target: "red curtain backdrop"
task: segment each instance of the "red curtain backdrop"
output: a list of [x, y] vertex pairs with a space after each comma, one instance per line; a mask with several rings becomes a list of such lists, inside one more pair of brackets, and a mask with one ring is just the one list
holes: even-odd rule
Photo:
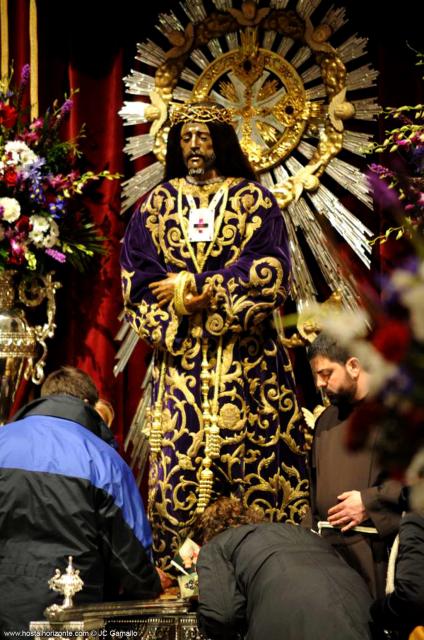
[[[155, 2], [153, 7], [142, 1], [122, 0], [118, 3], [105, 3], [98, 0], [77, 0], [67, 3], [38, 0], [39, 85], [41, 113], [55, 98], [60, 100], [73, 89], [78, 89], [69, 125], [69, 134], [75, 136], [84, 123], [86, 136], [80, 143], [89, 164], [97, 171], [107, 169], [130, 177], [134, 170], [122, 150], [126, 133], [117, 112], [126, 98], [122, 79], [135, 65], [136, 43], [154, 36], [153, 27], [158, 13], [179, 6], [179, 2]], [[125, 372], [114, 378], [113, 368], [118, 347], [115, 336], [120, 324], [117, 318], [122, 308], [119, 274], [120, 241], [130, 214], [120, 217], [120, 181], [103, 181], [99, 200], [86, 202], [94, 219], [107, 239], [108, 255], [85, 275], [65, 273], [61, 278], [63, 286], [58, 293], [57, 330], [54, 338], [48, 341], [47, 373], [65, 363], [81, 367], [93, 376], [103, 397], [112, 402], [117, 416], [113, 426], [118, 439], [122, 443], [140, 396], [140, 387], [148, 354], [147, 349], [140, 345]], [[357, 32], [370, 38], [369, 46], [374, 64], [380, 70], [379, 95], [380, 103], [397, 105], [421, 101], [419, 75], [414, 68], [415, 56], [406, 46], [407, 39], [418, 49], [420, 41], [418, 11], [413, 0], [404, 1], [391, 9], [385, 5], [385, 17], [380, 18], [375, 7], [370, 14], [370, 3], [363, 0], [340, 3], [348, 8], [348, 15]], [[16, 73], [29, 61], [28, 20], [29, 0], [9, 0], [10, 50]], [[17, 400], [18, 404], [38, 392], [28, 384]]]

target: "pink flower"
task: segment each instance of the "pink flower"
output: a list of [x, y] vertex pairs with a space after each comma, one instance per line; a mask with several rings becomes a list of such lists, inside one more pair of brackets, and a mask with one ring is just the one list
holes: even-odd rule
[[62, 263], [66, 262], [66, 257], [62, 252], [49, 248], [44, 252], [58, 262]]

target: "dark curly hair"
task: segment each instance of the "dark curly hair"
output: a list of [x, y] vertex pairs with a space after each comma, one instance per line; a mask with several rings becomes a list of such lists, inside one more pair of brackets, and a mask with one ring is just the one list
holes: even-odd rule
[[345, 347], [341, 345], [331, 336], [322, 331], [315, 339], [307, 349], [307, 354], [310, 361], [318, 356], [324, 357], [333, 362], [344, 364], [355, 354], [350, 353]]
[[203, 538], [203, 543], [207, 542], [215, 536], [230, 527], [235, 527], [246, 524], [256, 524], [264, 521], [264, 515], [262, 511], [254, 507], [245, 506], [241, 500], [235, 497], [221, 497], [205, 509], [199, 520], [199, 528]]

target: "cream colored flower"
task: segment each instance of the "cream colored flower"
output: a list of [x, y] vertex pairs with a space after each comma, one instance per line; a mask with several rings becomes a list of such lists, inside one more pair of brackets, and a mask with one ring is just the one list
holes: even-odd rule
[[15, 198], [3, 197], [0, 200], [0, 207], [3, 210], [1, 215], [2, 219], [7, 222], [11, 223], [15, 221], [20, 217], [21, 213], [21, 208], [19, 202]]
[[4, 148], [6, 153], [11, 157], [7, 160], [7, 164], [11, 164], [14, 166], [24, 168], [22, 167], [27, 167], [33, 164], [38, 160], [38, 156], [22, 141], [10, 141], [6, 143]]
[[351, 343], [351, 352], [355, 354], [366, 371], [370, 374], [369, 379], [370, 387], [369, 392], [371, 396], [383, 390], [387, 384], [388, 380], [394, 376], [397, 371], [397, 366], [385, 359], [382, 355], [371, 343], [364, 340], [356, 340]]
[[48, 231], [50, 226], [49, 221], [46, 217], [39, 215], [35, 214], [30, 217], [30, 221], [32, 226], [32, 231], [30, 232], [35, 234], [44, 233]]
[[59, 237], [59, 228], [56, 222], [52, 219], [50, 221], [50, 226], [49, 233], [45, 236], [44, 245], [47, 248], [51, 248], [55, 245], [57, 244]]
[[393, 274], [391, 278], [392, 283], [399, 292], [402, 302], [409, 311], [411, 319], [411, 325], [414, 336], [419, 342], [424, 342], [424, 263], [420, 263], [418, 274], [414, 274], [406, 270], [396, 270]]
[[351, 310], [344, 309], [331, 315], [327, 315], [321, 320], [321, 324], [324, 331], [333, 337], [336, 341], [345, 346], [349, 347], [353, 340], [360, 338], [364, 338], [368, 333], [370, 321], [368, 316], [365, 311], [361, 309]]
[[54, 220], [38, 215], [34, 215], [30, 217], [32, 228], [28, 235], [30, 239], [37, 248], [50, 248], [57, 244], [59, 237], [59, 228], [57, 224]]

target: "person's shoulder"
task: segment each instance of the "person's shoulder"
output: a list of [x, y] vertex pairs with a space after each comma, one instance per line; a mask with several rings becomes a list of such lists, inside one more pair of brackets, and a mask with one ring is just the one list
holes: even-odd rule
[[241, 196], [246, 196], [253, 197], [255, 202], [266, 209], [278, 207], [276, 199], [273, 193], [265, 186], [259, 182], [254, 180], [243, 178], [234, 179], [234, 183], [230, 189], [234, 189]]
[[401, 520], [400, 529], [403, 530], [408, 530], [413, 528], [417, 530], [421, 530], [424, 537], [424, 512], [415, 512], [411, 511], [406, 514]]
[[148, 208], [160, 208], [163, 201], [163, 198], [169, 195], [175, 195], [178, 189], [178, 179], [161, 182], [154, 187], [139, 201], [136, 213], [140, 212], [142, 213]]
[[87, 474], [93, 484], [99, 488], [103, 486], [114, 487], [133, 485], [134, 477], [132, 471], [124, 459], [119, 452], [97, 435], [89, 431], [79, 424], [78, 435], [74, 442], [75, 446], [75, 452], [79, 452], [78, 456], [81, 461], [81, 466], [88, 469]]
[[211, 539], [210, 543], [228, 549], [238, 545], [248, 536], [256, 532], [262, 523], [256, 524], [245, 524], [234, 527], [230, 527], [218, 534], [213, 538]]
[[343, 421], [343, 411], [339, 405], [335, 404], [331, 404], [325, 408], [319, 416], [316, 421], [315, 428], [316, 431], [324, 431], [330, 429], [338, 424]]
[[240, 186], [246, 187], [250, 189], [273, 197], [273, 195], [271, 191], [264, 185], [258, 181], [256, 180], [248, 179], [244, 178], [240, 178]]

